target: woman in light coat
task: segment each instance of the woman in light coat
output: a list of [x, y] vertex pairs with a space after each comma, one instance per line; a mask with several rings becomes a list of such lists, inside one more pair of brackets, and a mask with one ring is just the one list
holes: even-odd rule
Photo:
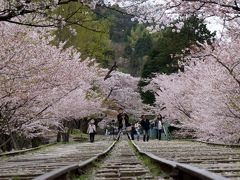
[[87, 133], [89, 134], [90, 138], [90, 142], [94, 143], [92, 142], [94, 142], [94, 138], [96, 131], [96, 127], [94, 123], [94, 120], [91, 120], [88, 126]]

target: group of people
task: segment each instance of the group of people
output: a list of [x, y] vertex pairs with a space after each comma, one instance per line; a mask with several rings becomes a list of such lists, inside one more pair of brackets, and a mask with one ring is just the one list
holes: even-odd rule
[[[143, 134], [143, 141], [149, 141], [150, 133], [150, 123], [149, 118], [148, 120], [144, 114], [143, 116], [142, 114], [141, 119], [139, 122], [131, 124], [129, 122], [129, 118], [127, 114], [123, 112], [123, 110], [124, 109], [120, 108], [119, 113], [117, 117], [118, 123], [118, 131], [121, 132], [125, 130], [129, 130], [128, 127], [130, 127], [131, 137], [131, 138], [133, 141], [136, 133], [138, 141], [140, 138], [140, 131], [142, 128]], [[154, 124], [156, 131], [158, 141], [159, 140], [161, 140], [161, 135], [163, 131], [163, 118], [161, 114], [159, 114], [156, 119]]]
[[[150, 131], [150, 121], [145, 117], [147, 116], [143, 115], [141, 117], [141, 121], [134, 124], [132, 124], [131, 131], [131, 139], [133, 140], [135, 139], [135, 135], [136, 133], [137, 137], [138, 142], [140, 138], [140, 130], [142, 127], [143, 135], [143, 141], [149, 141]], [[157, 138], [159, 140], [161, 140], [161, 134], [163, 131], [163, 117], [159, 114], [156, 119], [154, 123], [154, 126], [156, 130]]]
[[[124, 112], [122, 108], [119, 109], [119, 113], [117, 116], [118, 133], [122, 133], [126, 131], [130, 131], [131, 133], [131, 139], [134, 140], [135, 134], [137, 135], [137, 139], [139, 142], [140, 136], [140, 131], [142, 128], [143, 136], [143, 141], [149, 141], [150, 133], [150, 123], [149, 119], [147, 119], [145, 115], [143, 115], [141, 116], [141, 120], [136, 123], [130, 124], [129, 121], [129, 116]], [[163, 131], [163, 117], [159, 114], [156, 119], [154, 124], [156, 131], [158, 140], [161, 140], [161, 134]], [[87, 134], [88, 133], [90, 137], [90, 142], [94, 142], [94, 137], [96, 133], [96, 127], [94, 123], [94, 120], [91, 120], [88, 126]]]

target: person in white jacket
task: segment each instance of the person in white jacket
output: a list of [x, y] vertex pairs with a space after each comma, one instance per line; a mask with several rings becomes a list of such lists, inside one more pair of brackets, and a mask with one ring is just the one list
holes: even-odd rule
[[137, 139], [139, 142], [140, 136], [140, 126], [141, 126], [139, 122], [138, 121], [135, 125], [135, 127], [137, 135]]
[[155, 126], [157, 133], [157, 139], [160, 140], [161, 140], [161, 134], [163, 131], [163, 118], [161, 114], [160, 113], [157, 117], [157, 119], [155, 121]]
[[94, 143], [92, 142], [94, 142], [94, 138], [96, 131], [96, 127], [94, 123], [96, 121], [92, 120], [91, 120], [88, 126], [87, 132], [90, 136], [90, 142]]

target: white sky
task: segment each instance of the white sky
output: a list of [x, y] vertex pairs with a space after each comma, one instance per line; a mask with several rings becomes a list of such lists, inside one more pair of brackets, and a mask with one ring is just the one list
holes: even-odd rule
[[213, 32], [213, 31], [217, 31], [217, 37], [220, 37], [220, 35], [223, 29], [223, 24], [222, 20], [218, 17], [212, 17], [205, 19], [207, 26], [208, 29]]

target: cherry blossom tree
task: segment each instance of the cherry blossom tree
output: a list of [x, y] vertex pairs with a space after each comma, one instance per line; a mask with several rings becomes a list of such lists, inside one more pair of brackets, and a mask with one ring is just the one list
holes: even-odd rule
[[152, 89], [156, 94], [156, 111], [164, 107], [166, 108], [161, 112], [166, 115], [169, 121], [185, 129], [191, 129], [192, 135], [205, 140], [214, 141], [218, 141], [228, 143], [239, 143], [240, 136], [238, 132], [240, 115], [240, 102], [239, 100], [240, 86], [239, 82], [240, 78], [240, 58], [238, 53], [239, 39], [235, 39], [234, 41], [228, 42], [221, 42], [213, 47], [208, 45], [202, 45], [199, 47], [192, 48], [190, 56], [184, 58], [185, 60], [185, 71], [170, 75], [157, 75], [146, 89]]
[[137, 117], [144, 111], [149, 111], [150, 109], [149, 110], [150, 107], [142, 103], [142, 101], [139, 93], [138, 92], [138, 86], [139, 78], [133, 77], [131, 75], [123, 73], [116, 71], [115, 71], [111, 74], [111, 78], [109, 78], [101, 83], [100, 86], [103, 92], [105, 92], [106, 99], [110, 99], [118, 104], [120, 108], [121, 107], [124, 108], [126, 112], [133, 115]]
[[183, 128], [189, 129], [192, 134], [199, 138], [229, 142], [239, 142], [239, 136], [237, 132], [239, 128], [239, 66], [240, 60], [238, 52], [239, 46], [239, 18], [240, 6], [239, 1], [233, 0], [226, 1], [212, 0], [181, 0], [151, 1], [150, 0], [136, 6], [129, 6], [128, 13], [134, 13], [137, 15], [132, 19], [142, 23], [150, 23], [149, 31], [158, 31], [168, 26], [175, 28], [177, 30], [181, 28], [185, 19], [192, 15], [206, 20], [206, 24], [209, 18], [218, 18], [221, 22], [223, 29], [221, 36], [213, 45], [204, 45], [199, 43], [188, 49], [183, 50], [183, 53], [179, 55], [183, 59], [179, 62], [179, 66], [185, 65], [185, 72], [180, 72], [169, 76], [165, 75], [157, 75], [145, 90], [153, 90], [156, 95], [156, 104], [155, 111], [163, 113], [170, 118], [168, 119]]
[[183, 25], [181, 21], [188, 17], [192, 15], [197, 16], [200, 18], [218, 17], [226, 21], [230, 21], [239, 19], [240, 6], [240, 2], [236, 0], [227, 0], [229, 1], [223, 0], [177, 0], [155, 1], [147, 0], [142, 3], [135, 6], [131, 6], [128, 10], [130, 14], [135, 12], [138, 15], [132, 20], [137, 20], [142, 23], [150, 22], [156, 25], [154, 28], [156, 29], [160, 29], [164, 26], [170, 26], [176, 19], [181, 22], [174, 25], [179, 28]]
[[[224, 28], [222, 40], [212, 45], [199, 44], [183, 51], [190, 51], [190, 56], [184, 57], [181, 62], [185, 67], [185, 72], [169, 75], [157, 75], [147, 88], [152, 90], [157, 94], [155, 112], [161, 110], [168, 117], [169, 121], [178, 122], [182, 128], [193, 130], [195, 137], [211, 140], [229, 142], [239, 142], [239, 137], [238, 133], [240, 112], [239, 93], [239, 55], [238, 50], [240, 45], [239, 36], [239, 0], [199, 0], [133, 1], [115, 0], [109, 1], [91, 0], [51, 0], [43, 1], [21, 0], [0, 0], [0, 21], [5, 21], [16, 24], [42, 27], [63, 26], [68, 24], [68, 18], [64, 18], [59, 15], [54, 15], [54, 11], [59, 7], [72, 2], [76, 2], [89, 7], [93, 10], [97, 6], [103, 6], [108, 7], [117, 4], [126, 9], [127, 13], [133, 15], [133, 20], [150, 24], [149, 30], [156, 31], [160, 30], [166, 26], [181, 28], [185, 19], [192, 15], [202, 18], [217, 17], [223, 21]], [[55, 47], [48, 44], [51, 40], [45, 30], [37, 28], [33, 31], [29, 28], [16, 26], [1, 22], [0, 27], [0, 60], [0, 127], [2, 134], [8, 134], [16, 149], [17, 145], [15, 138], [16, 134], [22, 134], [28, 137], [32, 137], [49, 130], [51, 126], [59, 126], [59, 120], [84, 117], [102, 110], [102, 101], [109, 99], [125, 109], [129, 114], [138, 115], [144, 111], [150, 111], [151, 107], [142, 104], [137, 88], [138, 78], [134, 78], [129, 75], [115, 71], [109, 71], [98, 67], [92, 59], [81, 60], [80, 55], [72, 48], [63, 50], [62, 45]], [[82, 25], [79, 21], [74, 23]]]
[[6, 23], [0, 23], [1, 40], [0, 38], [1, 46], [0, 54], [1, 58], [0, 67], [0, 77], [1, 85], [0, 96], [1, 100], [0, 107], [0, 126], [2, 134], [9, 136], [14, 145], [14, 149], [18, 147], [15, 137], [19, 135], [30, 138], [41, 135], [48, 131], [52, 130], [52, 127], [57, 127], [62, 131], [67, 131], [62, 123], [74, 119], [81, 119], [95, 114], [99, 114], [107, 109], [103, 105], [107, 98], [120, 106], [125, 108], [128, 113], [135, 115], [140, 113], [144, 108], [137, 90], [138, 78], [134, 78], [127, 74], [100, 68], [92, 59], [81, 60], [80, 55], [74, 48], [63, 49], [64, 43], [57, 47], [50, 45], [51, 40], [45, 30], [28, 28]]
[[[62, 6], [71, 2], [77, 2], [80, 4], [88, 6], [92, 8], [92, 9], [95, 8], [96, 4], [100, 4], [100, 1], [96, 0], [95, 1], [87, 0], [80, 1], [76, 0], [66, 0], [68, 1], [56, 0], [37, 1], [27, 0], [1, 0], [0, 3], [1, 10], [0, 13], [0, 21], [10, 21], [14, 19], [13, 22], [22, 22], [13, 18], [17, 17], [24, 16], [30, 14], [35, 16], [46, 17], [50, 20], [49, 18], [52, 15], [47, 13], [48, 9], [50, 12], [52, 11], [57, 8], [57, 7]], [[52, 20], [60, 20], [59, 17], [52, 17]]]
[[133, 17], [133, 20], [137, 20], [141, 23], [149, 23], [153, 25], [155, 30], [159, 30], [164, 26], [172, 25], [173, 22], [177, 20], [180, 22], [174, 25], [179, 28], [183, 25], [182, 20], [192, 15], [198, 16], [200, 18], [218, 17], [225, 21], [239, 20], [240, 4], [239, 0], [163, 0], [158, 1], [148, 0], [143, 1], [141, 0], [134, 1], [118, 0], [109, 0], [105, 1], [99, 0], [49, 0], [43, 1], [21, 0], [0, 0], [0, 21], [7, 21], [13, 23], [35, 26], [63, 26], [69, 23], [74, 23], [83, 26], [81, 19], [77, 22], [68, 22], [71, 16], [80, 11], [80, 9], [75, 12], [71, 12], [67, 18], [63, 18], [62, 16], [52, 13], [57, 8], [70, 3], [77, 3], [83, 6], [89, 7], [94, 11], [96, 6], [114, 9], [111, 5], [117, 5], [128, 11], [123, 13], [127, 13]]
[[[0, 0], [0, 21], [6, 21], [10, 23], [35, 27], [61, 27], [66, 26], [77, 25], [92, 31], [102, 32], [100, 30], [89, 27], [86, 23], [89, 19], [87, 15], [90, 9], [95, 14], [96, 7], [105, 8], [110, 8], [110, 5], [115, 4], [111, 1], [93, 0], [43, 0], [45, 1], [37, 0]], [[59, 11], [60, 7], [61, 8], [67, 7], [69, 4], [77, 6], [76, 10], [70, 11], [65, 11], [64, 17]], [[83, 16], [76, 18], [71, 18], [77, 14], [81, 14]], [[74, 30], [70, 28], [70, 30], [74, 32]], [[114, 7], [110, 9], [115, 9]]]
[[[95, 82], [100, 78], [101, 70], [92, 60], [88, 59], [83, 62], [80, 58], [80, 54], [71, 48], [64, 50], [60, 47], [58, 48], [50, 45], [48, 41], [52, 40], [44, 37], [45, 31], [40, 30], [36, 31], [32, 31], [32, 29], [15, 26], [5, 23], [0, 23], [1, 39], [1, 47], [0, 54], [1, 58], [0, 67], [0, 77], [1, 85], [0, 96], [1, 100], [0, 107], [0, 122], [1, 133], [9, 135], [15, 147], [18, 148], [14, 137], [17, 133], [29, 137], [37, 136], [47, 130], [54, 125], [58, 125], [60, 119], [72, 116], [81, 118], [88, 114], [97, 112], [95, 108], [100, 106], [100, 99], [93, 98], [96, 93], [92, 89]], [[91, 109], [88, 107], [92, 105]]]

